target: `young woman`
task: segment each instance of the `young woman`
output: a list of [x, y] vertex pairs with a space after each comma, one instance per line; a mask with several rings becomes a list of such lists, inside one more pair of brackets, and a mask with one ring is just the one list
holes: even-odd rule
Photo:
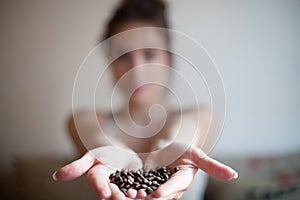
[[[116, 55], [121, 54], [112, 62], [111, 67], [115, 83], [119, 82], [119, 87], [128, 103], [121, 109], [112, 113], [96, 112], [97, 120], [94, 120], [95, 113], [86, 111], [74, 114], [70, 120], [69, 125], [70, 132], [80, 152], [83, 157], [60, 169], [53, 176], [55, 180], [67, 181], [72, 180], [86, 173], [88, 181], [102, 199], [123, 199], [148, 198], [179, 199], [185, 191], [191, 187], [194, 177], [199, 169], [215, 177], [226, 180], [237, 178], [237, 173], [230, 168], [206, 156], [200, 149], [202, 141], [200, 136], [186, 147], [176, 141], [172, 143], [175, 128], [178, 124], [178, 119], [184, 119], [180, 133], [184, 135], [193, 131], [190, 125], [199, 125], [199, 135], [203, 132], [207, 132], [209, 113], [206, 109], [201, 110], [201, 119], [198, 124], [198, 109], [192, 109], [181, 112], [171, 109], [165, 97], [165, 87], [158, 84], [145, 84], [145, 79], [154, 82], [167, 84], [170, 74], [165, 66], [172, 68], [172, 54], [164, 50], [169, 48], [171, 39], [168, 32], [161, 33], [155, 29], [146, 29], [150, 27], [169, 28], [165, 13], [165, 4], [159, 0], [125, 0], [120, 5], [107, 25], [107, 29], [104, 40], [125, 31], [138, 30], [109, 42], [108, 55], [111, 59]], [[133, 189], [128, 190], [126, 195], [121, 192], [115, 184], [111, 183], [108, 178], [112, 170], [107, 165], [106, 159], [112, 156], [113, 152], [120, 152], [115, 148], [116, 144], [132, 151], [135, 155], [123, 163], [122, 167], [139, 167], [144, 166], [153, 167], [171, 158], [167, 164], [170, 169], [180, 166], [180, 170], [172, 175], [170, 179], [149, 196], [143, 189], [137, 191]], [[156, 104], [162, 105], [166, 111], [166, 116], [158, 112], [149, 117], [149, 109]], [[134, 46], [142, 46], [150, 43], [163, 48], [143, 48], [127, 51]], [[88, 151], [95, 148], [100, 156], [95, 157]], [[167, 147], [155, 154], [148, 154], [165, 146]], [[100, 123], [103, 132], [99, 134], [98, 127]], [[174, 152], [182, 152], [178, 157], [174, 156]], [[162, 125], [161, 121], [164, 121], [162, 128], [154, 128]], [[153, 67], [156, 70], [148, 70]]]

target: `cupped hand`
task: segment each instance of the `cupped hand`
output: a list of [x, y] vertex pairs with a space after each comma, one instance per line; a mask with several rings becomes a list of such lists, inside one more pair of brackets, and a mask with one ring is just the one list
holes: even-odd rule
[[125, 199], [130, 199], [147, 196], [141, 191], [129, 190], [126, 197], [119, 189], [116, 185], [110, 182], [109, 178], [110, 174], [114, 172], [117, 169], [127, 168], [132, 169], [138, 169], [142, 167], [142, 162], [139, 157], [135, 154], [131, 152], [126, 152], [111, 146], [99, 147], [101, 148], [94, 149], [88, 152], [82, 157], [78, 159], [56, 171], [53, 175], [53, 180], [65, 181], [69, 181], [77, 178], [86, 173], [88, 182], [95, 190], [100, 198], [105, 199], [116, 199], [120, 200]]
[[[173, 174], [167, 182], [159, 186], [159, 188], [146, 198], [150, 199], [154, 198], [171, 199], [178, 199], [182, 196], [183, 192], [190, 188], [192, 184], [194, 177], [199, 169], [205, 172], [210, 175], [223, 180], [229, 180], [236, 179], [238, 176], [237, 172], [225, 165], [207, 156], [200, 148], [194, 147], [188, 147], [182, 144], [178, 143], [174, 143], [163, 149], [153, 153], [151, 153], [145, 161], [145, 168], [152, 168], [156, 166], [168, 166], [169, 169], [173, 170]], [[174, 160], [170, 163], [167, 163], [173, 155]], [[178, 171], [174, 171], [174, 168], [180, 169]], [[175, 157], [179, 154], [178, 158]]]

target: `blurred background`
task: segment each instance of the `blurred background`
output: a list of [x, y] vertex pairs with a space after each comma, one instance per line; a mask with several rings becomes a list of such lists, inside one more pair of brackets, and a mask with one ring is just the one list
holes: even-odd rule
[[[227, 114], [223, 132], [216, 146], [210, 155], [236, 168], [240, 173], [240, 179], [231, 183], [214, 180], [210, 177], [206, 199], [300, 199], [300, 86], [299, 82], [300, 68], [300, 0], [234, 1], [225, 1], [169, 0], [169, 14], [172, 28], [183, 32], [203, 45], [217, 65], [223, 78], [227, 96]], [[76, 199], [96, 198], [94, 194], [82, 178], [71, 183], [54, 183], [51, 179], [52, 173], [59, 167], [78, 156], [75, 147], [66, 131], [66, 121], [72, 110], [72, 89], [76, 73], [84, 58], [99, 41], [104, 25], [112, 10], [119, 1], [90, 0], [86, 1], [74, 0], [48, 1], [29, 0], [25, 1], [9, 0], [0, 0], [0, 81], [1, 107], [0, 120], [1, 127], [0, 136], [0, 160], [1, 194], [6, 199]], [[88, 192], [82, 193], [81, 189]]]

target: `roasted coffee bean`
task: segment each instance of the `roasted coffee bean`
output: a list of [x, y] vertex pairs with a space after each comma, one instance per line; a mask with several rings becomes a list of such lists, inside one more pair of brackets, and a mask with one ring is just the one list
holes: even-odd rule
[[142, 183], [143, 182], [143, 178], [139, 177], [137, 178], [138, 182]]
[[146, 189], [146, 193], [149, 194], [153, 192], [153, 189], [151, 187], [147, 187]]
[[119, 189], [126, 195], [127, 193], [127, 189], [123, 188]]
[[162, 175], [164, 179], [168, 180], [169, 179], [169, 175], [166, 173], [165, 173]]
[[158, 188], [155, 186], [150, 186], [150, 188], [154, 191]]
[[137, 184], [137, 185], [133, 188], [137, 190], [141, 189], [141, 184]]
[[156, 176], [159, 176], [161, 174], [157, 171], [156, 170], [153, 174]]
[[125, 188], [126, 183], [124, 182], [122, 183], [120, 183], [122, 184], [118, 186], [121, 188]]
[[174, 169], [174, 173], [178, 172], [180, 169], [179, 167], [175, 167]]
[[133, 184], [134, 180], [131, 176], [127, 176], [128, 183]]
[[116, 173], [112, 173], [111, 175], [110, 173], [109, 179], [112, 180], [116, 175]]
[[153, 180], [152, 185], [157, 186], [161, 185], [156, 181], [154, 181]]
[[156, 179], [159, 183], [162, 179], [160, 178], [162, 177], [157, 176]]
[[124, 181], [122, 177], [119, 175], [117, 176], [116, 177], [116, 181], [121, 182], [123, 182]]
[[164, 172], [164, 168], [160, 168], [156, 171], [159, 172], [160, 174]]
[[134, 177], [134, 174], [130, 171], [129, 170], [128, 175], [131, 175], [129, 176]]
[[148, 184], [149, 182], [145, 177], [143, 180], [143, 183]]

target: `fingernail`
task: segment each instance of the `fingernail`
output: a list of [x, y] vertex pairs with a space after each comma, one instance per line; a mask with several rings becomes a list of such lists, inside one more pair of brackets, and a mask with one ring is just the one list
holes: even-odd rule
[[238, 174], [239, 173], [235, 172], [234, 173], [233, 179], [237, 179], [238, 178]]
[[57, 175], [57, 171], [55, 171], [52, 175], [52, 179], [56, 181], [58, 180]]
[[110, 190], [103, 190], [103, 194], [102, 194], [104, 197], [104, 199], [108, 199], [111, 195], [111, 194]]

